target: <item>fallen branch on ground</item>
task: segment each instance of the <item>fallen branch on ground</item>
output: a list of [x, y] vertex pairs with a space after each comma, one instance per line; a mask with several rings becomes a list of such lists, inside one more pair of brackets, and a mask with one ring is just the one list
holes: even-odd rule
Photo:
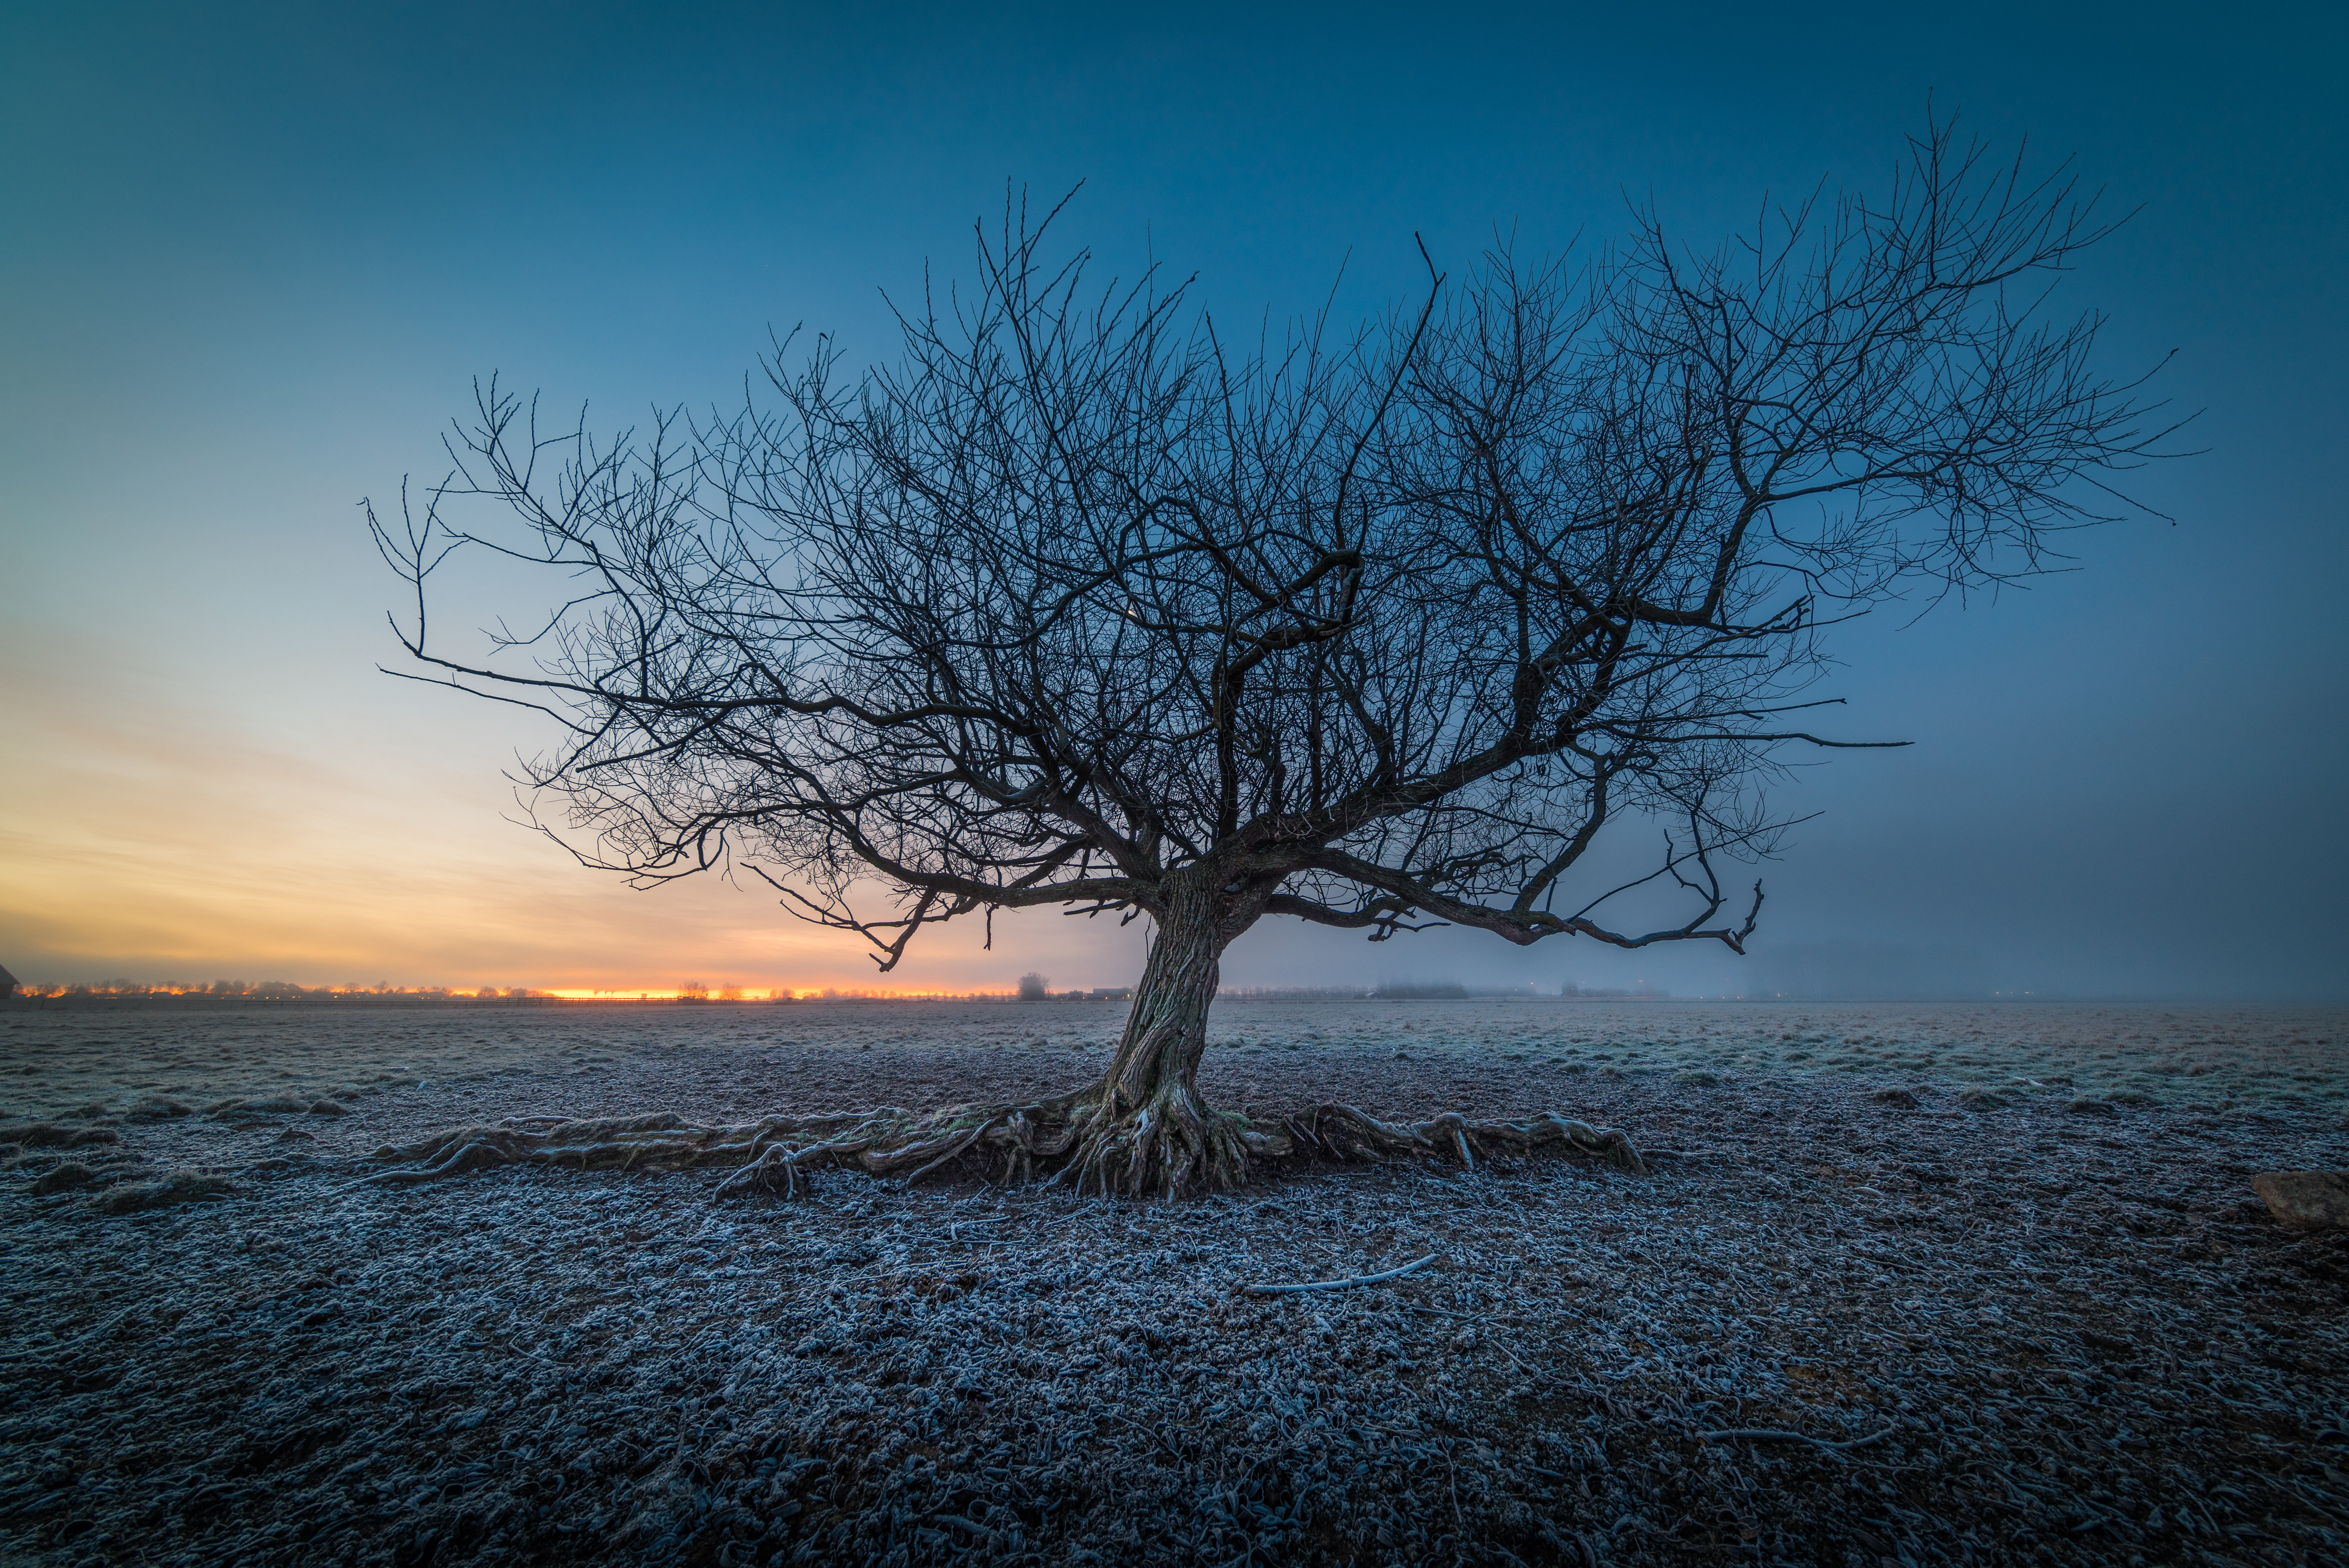
[[1429, 1254], [1400, 1267], [1375, 1274], [1354, 1276], [1336, 1280], [1294, 1283], [1267, 1284], [1252, 1284], [1246, 1287], [1247, 1293], [1263, 1295], [1296, 1293], [1342, 1289], [1390, 1281], [1413, 1273], [1436, 1260], [1439, 1254]]

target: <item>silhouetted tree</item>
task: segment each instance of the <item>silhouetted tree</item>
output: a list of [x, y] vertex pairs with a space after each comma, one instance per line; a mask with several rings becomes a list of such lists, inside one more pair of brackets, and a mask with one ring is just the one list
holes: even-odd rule
[[[886, 971], [925, 926], [988, 909], [1050, 905], [1149, 917], [1154, 938], [1121, 1042], [1099, 1080], [1057, 1101], [771, 1145], [770, 1162], [819, 1147], [891, 1169], [970, 1150], [1137, 1193], [1243, 1181], [1248, 1159], [1308, 1145], [1338, 1152], [1543, 1135], [1443, 1122], [1397, 1129], [1331, 1106], [1268, 1129], [1209, 1110], [1195, 1085], [1223, 950], [1268, 914], [1388, 936], [1432, 922], [1479, 927], [1518, 944], [1573, 934], [1626, 948], [1705, 940], [1742, 951], [1762, 901], [1726, 884], [1723, 864], [1766, 850], [1776, 827], [1755, 789], [1785, 743], [1835, 744], [1790, 722], [1836, 619], [1888, 595], [1988, 585], [2044, 568], [2054, 535], [2116, 507], [2109, 478], [2151, 450], [2142, 404], [2090, 368], [2096, 317], [2051, 317], [2044, 290], [2104, 226], [2065, 175], [2034, 181], [1940, 128], [1912, 148], [1884, 198], [1814, 198], [1713, 252], [1677, 249], [1652, 215], [1597, 259], [1527, 265], [1502, 252], [1337, 347], [1318, 324], [1241, 355], [1161, 278], [1090, 288], [1082, 254], [1054, 263], [1024, 207], [978, 244], [977, 290], [902, 313], [903, 358], [852, 377], [831, 345], [766, 365], [770, 391], [728, 418], [657, 417], [647, 434], [541, 433], [533, 408], [490, 384], [423, 513], [375, 535], [417, 595], [406, 649], [450, 685], [543, 708], [568, 736], [530, 775], [583, 860], [651, 881], [738, 864], [770, 880], [796, 914], [869, 939]], [[552, 618], [459, 658], [427, 620], [429, 581], [462, 552], [548, 568], [564, 586]], [[1667, 827], [1661, 861], [1637, 883], [1584, 888], [1580, 868], [1605, 828], [1628, 818]], [[1683, 894], [1686, 918], [1639, 930], [1606, 919], [1608, 901], [1649, 882]]]

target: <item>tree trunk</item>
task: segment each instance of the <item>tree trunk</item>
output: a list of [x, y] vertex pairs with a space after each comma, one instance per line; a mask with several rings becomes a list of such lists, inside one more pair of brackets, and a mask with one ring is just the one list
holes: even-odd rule
[[1168, 881], [1166, 904], [1113, 1062], [1078, 1114], [1083, 1124], [1076, 1160], [1077, 1189], [1142, 1195], [1171, 1195], [1201, 1189], [1223, 1190], [1239, 1187], [1247, 1179], [1247, 1153], [1235, 1119], [1207, 1107], [1195, 1086], [1210, 1010], [1218, 987], [1221, 952], [1229, 940], [1216, 888], [1209, 882], [1178, 875]]

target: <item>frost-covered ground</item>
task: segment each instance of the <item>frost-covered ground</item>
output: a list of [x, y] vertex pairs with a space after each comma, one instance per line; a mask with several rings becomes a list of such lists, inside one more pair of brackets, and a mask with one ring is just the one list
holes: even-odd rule
[[[1094, 1068], [1121, 1013], [1115, 1004], [857, 1004], [221, 1012], [183, 1009], [0, 1012], [0, 1105], [20, 1146], [0, 1180], [0, 1560], [46, 1563], [862, 1562], [2340, 1562], [2349, 1555], [2349, 1245], [2278, 1230], [2247, 1189], [2257, 1168], [2349, 1165], [2349, 1013], [2336, 1010], [1533, 1002], [1226, 1003], [1206, 1079], [1216, 1101], [1271, 1114], [1331, 1096], [1381, 1113], [1568, 1111], [1667, 1151], [1644, 1181], [1561, 1160], [1291, 1173], [1237, 1197], [1151, 1209], [950, 1183], [907, 1191], [836, 1172], [801, 1203], [709, 1201], [718, 1177], [512, 1170], [400, 1190], [353, 1186], [373, 1147], [458, 1121], [660, 1108], [710, 1121], [887, 1101], [911, 1107], [1065, 1088]], [[231, 1189], [215, 1199], [111, 1215], [91, 1202], [178, 1169], [212, 1173]], [[1247, 1283], [1350, 1275], [1434, 1253], [1438, 1262], [1394, 1283], [1311, 1296], [1250, 1297]]]

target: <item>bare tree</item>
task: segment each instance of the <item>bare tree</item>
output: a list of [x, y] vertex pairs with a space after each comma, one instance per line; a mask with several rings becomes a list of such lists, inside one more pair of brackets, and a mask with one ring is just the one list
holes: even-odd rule
[[[903, 359], [850, 377], [831, 345], [767, 364], [767, 389], [730, 417], [658, 416], [645, 434], [540, 433], [534, 407], [489, 386], [426, 507], [375, 535], [416, 595], [400, 639], [433, 680], [544, 710], [566, 728], [528, 778], [582, 859], [647, 880], [747, 867], [802, 918], [866, 937], [886, 971], [926, 925], [997, 909], [1054, 906], [1149, 919], [1154, 934], [1122, 1041], [1098, 1081], [1049, 1103], [969, 1107], [916, 1124], [837, 1117], [714, 1140], [787, 1187], [814, 1159], [914, 1169], [969, 1153], [1128, 1193], [1238, 1185], [1252, 1158], [1551, 1139], [1638, 1161], [1626, 1140], [1574, 1124], [1388, 1126], [1333, 1106], [1264, 1128], [1207, 1108], [1195, 1085], [1223, 950], [1268, 914], [1388, 937], [1433, 922], [1478, 927], [1521, 944], [1573, 934], [1626, 948], [1703, 940], [1743, 952], [1763, 898], [1725, 879], [1779, 831], [1757, 790], [1785, 744], [1833, 745], [1801, 719], [1825, 627], [1887, 596], [1991, 585], [2045, 568], [2057, 535], [2119, 508], [2110, 478], [2154, 450], [2146, 405], [2089, 367], [2097, 318], [2051, 317], [2045, 289], [2106, 228], [2064, 174], [2039, 181], [1938, 129], [1913, 145], [1884, 199], [1814, 198], [1712, 253], [1678, 248], [1651, 216], [1596, 260], [1525, 265], [1500, 253], [1340, 345], [1317, 323], [1242, 354], [1160, 276], [1093, 288], [1082, 253], [1055, 264], [1024, 207], [978, 241], [977, 291], [902, 312]], [[449, 654], [427, 618], [431, 581], [456, 556], [485, 552], [555, 574], [560, 607], [471, 658]], [[1648, 877], [1588, 887], [1584, 862], [1611, 824], [1662, 822], [1665, 849]], [[1640, 886], [1685, 897], [1685, 918], [1639, 929], [1609, 919], [1610, 901]]]

